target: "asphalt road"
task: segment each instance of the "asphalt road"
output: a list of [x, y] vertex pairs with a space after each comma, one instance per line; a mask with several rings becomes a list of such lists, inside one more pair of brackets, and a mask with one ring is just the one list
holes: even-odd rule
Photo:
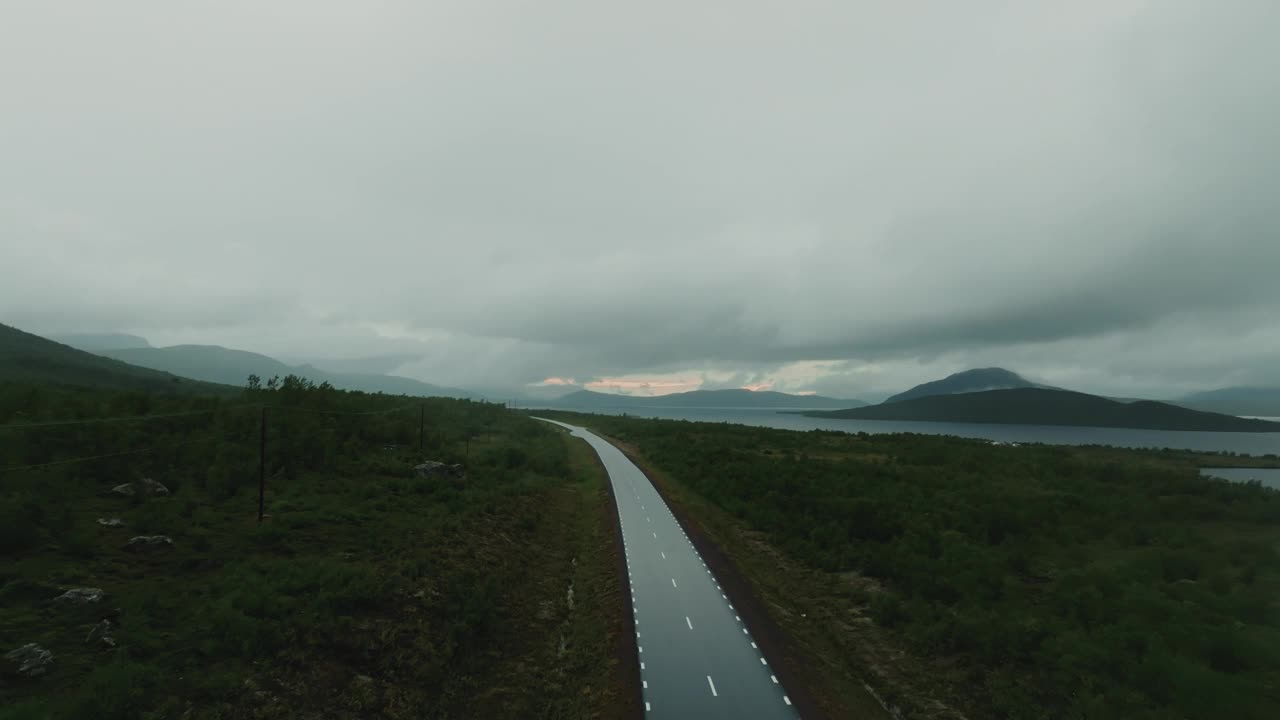
[[610, 476], [620, 515], [634, 611], [646, 718], [697, 719], [794, 719], [799, 717], [745, 625], [647, 477], [614, 446], [582, 428], [548, 420], [586, 440], [598, 454]]

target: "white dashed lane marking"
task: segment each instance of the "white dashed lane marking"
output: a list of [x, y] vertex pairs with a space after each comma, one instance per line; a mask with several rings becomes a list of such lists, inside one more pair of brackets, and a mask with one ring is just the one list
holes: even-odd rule
[[[751, 636], [740, 615], [735, 614], [733, 605], [728, 599], [724, 589], [718, 582], [714, 573], [710, 570], [705, 561], [700, 555], [697, 548], [691, 541], [680, 521], [674, 515], [670, 507], [659, 496], [659, 503], [656, 511], [661, 521], [661, 514], [665, 512], [670, 522], [674, 524], [689, 548], [689, 551], [703, 568], [711, 581], [710, 585], [714, 588], [714, 592], [721, 595], [722, 600], [726, 603], [731, 615], [741, 628], [743, 633], [760, 661], [763, 670], [762, 674], [770, 672], [769, 664], [762, 654], [758, 645], [755, 641], [751, 640]], [[633, 612], [633, 618], [637, 641], [640, 641], [642, 636], [639, 630], [638, 611], [638, 606], [635, 602], [634, 594], [636, 586], [633, 565], [630, 561], [630, 544], [628, 538], [643, 545], [648, 540], [636, 540], [632, 534], [626, 531], [626, 524], [619, 518], [623, 536], [622, 541], [624, 548], [624, 558], [629, 584], [632, 590]], [[645, 519], [651, 530], [651, 537], [655, 542], [659, 540], [655, 525], [659, 524], [652, 521], [652, 513], [647, 513], [647, 503], [642, 501], [642, 497], [650, 497], [649, 502], [652, 502], [653, 496], [652, 490], [647, 483], [640, 482], [634, 485], [627, 481], [628, 489], [632, 489], [637, 505], [631, 506], [632, 510], [628, 513], [637, 518], [639, 514], [634, 512], [634, 508], [638, 506], [641, 512], [645, 513]], [[680, 590], [677, 577], [671, 576], [670, 578], [673, 589], [677, 589], [683, 596], [689, 593], [694, 599], [702, 593], [711, 589], [703, 587], [697, 577], [686, 578], [688, 587], [684, 590]], [[717, 623], [713, 622], [708, 625], [705, 621], [697, 630], [693, 627], [691, 615], [685, 615], [686, 626], [691, 632], [690, 638], [697, 642], [701, 636], [691, 634], [695, 632], [702, 633], [707, 632], [707, 628], [717, 627]], [[683, 569], [687, 567], [679, 557], [678, 548], [675, 548], [676, 556], [668, 558], [664, 549], [660, 549], [660, 558], [664, 561], [673, 560], [674, 564], [670, 566], [673, 572], [687, 572]], [[651, 697], [657, 697], [659, 701], [667, 697], [666, 693], [659, 696], [652, 695], [648, 692], [650, 688], [647, 679], [642, 678], [642, 687], [645, 692], [645, 713], [651, 713], [653, 703], [646, 698]], [[773, 673], [768, 676], [772, 684], [780, 688], [773, 696], [775, 703], [777, 696], [781, 695], [785, 705], [789, 707], [793, 704], [780, 685], [780, 681]], [[609, 450], [604, 445], [598, 438], [592, 438], [586, 433], [593, 446], [596, 447], [602, 458], [607, 460]], [[642, 561], [640, 564], [635, 566], [641, 573], [641, 585], [644, 586], [656, 579], [644, 575], [651, 568], [646, 568]], [[706, 676], [709, 691], [713, 697], [718, 698], [719, 694], [712, 675], [708, 674]], [[737, 677], [733, 676], [730, 682], [731, 697], [749, 689], [745, 687], [740, 687], [732, 681]], [[658, 628], [664, 626], [667, 621], [660, 611], [659, 618]], [[638, 491], [638, 485], [643, 485], [647, 492], [642, 496]], [[637, 642], [637, 654], [644, 654], [644, 648]], [[646, 663], [640, 660], [639, 667], [642, 672], [646, 671]], [[651, 647], [651, 652], [664, 652], [664, 647], [654, 651]], [[670, 709], [680, 713], [680, 707], [671, 707]], [[773, 713], [782, 710], [775, 705]], [[642, 554], [651, 550], [651, 548], [642, 549]], [[711, 666], [705, 669], [716, 671]], [[620, 493], [614, 496], [621, 498]], [[769, 712], [762, 707], [761, 711]], [[654, 635], [651, 631], [646, 635]], [[660, 688], [665, 684], [659, 683]]]

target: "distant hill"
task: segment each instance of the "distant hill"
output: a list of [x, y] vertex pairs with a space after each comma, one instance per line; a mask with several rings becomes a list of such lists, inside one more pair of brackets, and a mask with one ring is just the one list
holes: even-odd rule
[[972, 369], [956, 373], [942, 379], [921, 384], [901, 393], [887, 398], [884, 403], [893, 403], [921, 397], [1004, 389], [1027, 388], [1049, 388], [1029, 381], [1014, 372], [997, 367]]
[[1037, 388], [1020, 388], [945, 395], [935, 395], [873, 406], [828, 412], [809, 411], [802, 414], [809, 416], [854, 419], [1081, 426], [1200, 431], [1247, 432], [1280, 432], [1280, 423], [1244, 419], [1232, 416], [1198, 411], [1154, 401], [1119, 402], [1083, 393]]
[[1235, 415], [1280, 417], [1280, 387], [1229, 387], [1220, 389], [1191, 394], [1170, 402], [1192, 409]]
[[71, 347], [88, 352], [95, 353], [105, 350], [112, 350], [128, 348], [148, 348], [153, 346], [145, 338], [135, 335], [119, 333], [76, 333], [66, 334], [47, 335], [46, 338]]
[[292, 366], [310, 365], [334, 373], [378, 374], [383, 375], [390, 374], [409, 362], [422, 359], [422, 355], [402, 353], [370, 356], [355, 358], [303, 358], [293, 359], [289, 357], [278, 358]]
[[556, 407], [589, 409], [594, 408], [662, 407], [671, 408], [816, 408], [839, 408], [860, 407], [867, 404], [859, 400], [839, 399], [814, 395], [795, 395], [770, 391], [753, 391], [742, 389], [726, 389], [722, 390], [701, 390], [657, 396], [637, 397], [595, 392], [587, 390], [578, 391], [547, 403]]
[[0, 381], [22, 381], [74, 386], [94, 387], [169, 393], [219, 393], [232, 392], [233, 388], [188, 379], [93, 354], [4, 325], [0, 324]]
[[331, 372], [309, 365], [291, 366], [263, 354], [208, 345], [180, 345], [163, 348], [134, 348], [104, 351], [103, 355], [139, 366], [168, 372], [186, 377], [244, 387], [250, 373], [258, 375], [264, 383], [273, 376], [299, 375], [317, 383], [327, 382], [340, 389], [422, 396], [467, 397], [471, 395], [463, 390], [438, 386], [405, 377], [365, 373], [341, 373]]

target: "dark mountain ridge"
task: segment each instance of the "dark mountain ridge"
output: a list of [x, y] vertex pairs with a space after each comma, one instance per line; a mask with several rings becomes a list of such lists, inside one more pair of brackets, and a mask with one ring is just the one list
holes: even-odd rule
[[464, 390], [439, 386], [404, 377], [369, 373], [334, 373], [310, 365], [292, 366], [262, 354], [210, 345], [180, 345], [162, 348], [131, 348], [103, 351], [102, 355], [135, 365], [200, 380], [243, 386], [250, 374], [258, 375], [264, 383], [273, 376], [299, 375], [317, 383], [328, 382], [335, 388], [400, 395], [456, 397], [470, 397], [470, 393]]
[[700, 390], [656, 396], [635, 397], [581, 390], [545, 403], [550, 406], [569, 408], [685, 407], [716, 408], [846, 408], [852, 406], [859, 407], [865, 405], [862, 401], [813, 395], [796, 395], [772, 391], [754, 391], [743, 389], [726, 389], [722, 390]]
[[1169, 402], [1192, 409], [1236, 415], [1280, 417], [1280, 387], [1249, 387], [1239, 386], [1194, 393]]
[[1072, 391], [1037, 388], [1018, 388], [944, 395], [935, 395], [872, 406], [828, 412], [813, 411], [803, 412], [807, 416], [854, 419], [978, 423], [1083, 426], [1189, 431], [1239, 432], [1280, 432], [1280, 423], [1247, 419], [1226, 415], [1198, 411], [1155, 401], [1118, 402], [1097, 396]]
[[990, 390], [1025, 388], [1037, 388], [1054, 389], [1027, 380], [1016, 373], [1000, 367], [972, 369], [952, 374], [942, 379], [921, 384], [886, 399], [885, 404], [898, 402], [915, 398], [939, 395], [978, 392]]
[[132, 365], [122, 361], [83, 351], [0, 323], [0, 381], [39, 382], [60, 385], [107, 388], [167, 393], [191, 393], [214, 394], [234, 391], [232, 387], [201, 382], [169, 373]]

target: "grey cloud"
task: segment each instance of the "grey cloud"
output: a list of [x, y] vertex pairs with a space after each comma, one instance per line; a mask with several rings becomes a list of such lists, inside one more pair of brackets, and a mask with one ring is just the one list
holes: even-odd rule
[[26, 4], [9, 11], [0, 35], [0, 157], [1, 308], [7, 321], [35, 330], [135, 330], [159, 342], [215, 342], [296, 357], [415, 356], [399, 371], [446, 384], [522, 384], [550, 376], [590, 377], [681, 371], [706, 373], [708, 386], [775, 378], [794, 362], [838, 360], [795, 388], [847, 395], [892, 388], [969, 364], [999, 364], [1117, 394], [1126, 386], [1157, 394], [1205, 383], [1264, 377], [1280, 356], [1274, 337], [1280, 302], [1276, 147], [1280, 140], [1280, 55], [1270, 37], [1280, 6], [1259, 0], [1220, 3], [1099, 0], [1067, 4], [955, 3], [648, 3], [624, 7], [582, 3], [227, 3], [183, 10], [159, 1], [123, 0], [106, 12], [94, 3]]

